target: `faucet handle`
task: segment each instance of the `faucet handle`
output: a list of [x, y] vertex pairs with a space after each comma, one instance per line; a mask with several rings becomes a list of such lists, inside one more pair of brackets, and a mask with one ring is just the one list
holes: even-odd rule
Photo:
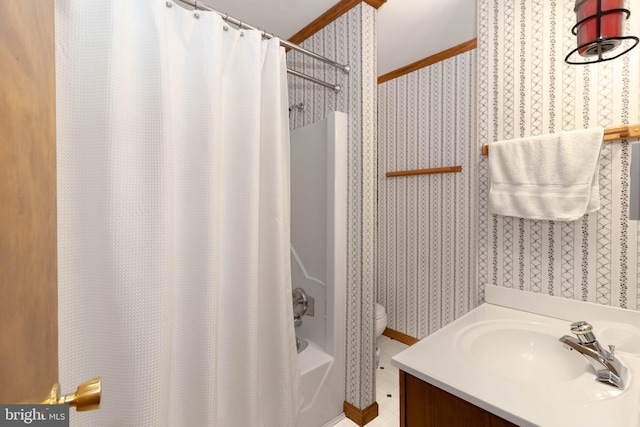
[[297, 327], [301, 326], [302, 322], [302, 319], [300, 315], [296, 314], [294, 316], [294, 326]]
[[588, 333], [592, 331], [592, 325], [585, 321], [579, 321], [571, 323], [571, 332], [577, 335], [582, 334]]
[[587, 344], [595, 342], [596, 338], [592, 331], [593, 329], [592, 325], [591, 325], [585, 321], [579, 321], [571, 324], [571, 332], [575, 334], [578, 338], [581, 344]]

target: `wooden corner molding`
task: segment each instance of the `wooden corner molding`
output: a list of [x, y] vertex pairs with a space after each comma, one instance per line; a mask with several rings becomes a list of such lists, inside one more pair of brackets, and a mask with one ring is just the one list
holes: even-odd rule
[[346, 401], [344, 401], [343, 409], [346, 417], [351, 420], [359, 426], [362, 427], [374, 419], [378, 416], [378, 406], [377, 402], [375, 402], [363, 410], [358, 409], [358, 408]]
[[341, 0], [324, 13], [291, 37], [290, 37], [288, 41], [295, 44], [299, 44], [319, 31], [329, 24], [337, 19], [358, 4], [362, 2], [366, 3], [377, 9], [384, 4], [387, 0]]
[[399, 77], [425, 67], [450, 58], [476, 48], [477, 46], [477, 39], [473, 39], [431, 56], [420, 60], [378, 77], [378, 84], [380, 84]]
[[420, 341], [419, 339], [413, 337], [397, 331], [387, 328], [386, 328], [382, 334], [386, 336], [397, 341], [401, 342], [410, 346]]
[[377, 9], [378, 9], [387, 1], [385, 0], [364, 0], [362, 1], [368, 4]]

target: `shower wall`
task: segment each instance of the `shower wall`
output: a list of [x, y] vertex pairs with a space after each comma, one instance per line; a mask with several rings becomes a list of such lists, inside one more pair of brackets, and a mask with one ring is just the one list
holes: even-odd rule
[[[302, 324], [296, 328], [296, 335], [311, 340], [332, 356], [344, 361], [344, 354], [336, 355], [333, 350], [337, 346], [344, 352], [345, 284], [345, 242], [346, 167], [345, 148], [347, 116], [343, 113], [330, 113], [326, 120], [291, 132], [291, 200], [292, 288], [300, 287], [315, 300], [314, 316], [302, 315]], [[334, 336], [339, 336], [342, 342], [334, 343]], [[341, 312], [333, 314], [336, 309]]]
[[374, 325], [375, 284], [376, 182], [376, 65], [377, 10], [367, 4], [360, 3], [302, 43], [302, 47], [351, 66], [351, 72], [347, 74], [293, 51], [287, 54], [288, 65], [292, 68], [326, 81], [336, 82], [342, 86], [342, 91], [336, 94], [330, 90], [295, 77], [289, 77], [289, 90], [290, 104], [305, 103], [304, 111], [294, 110], [291, 115], [291, 128], [295, 129], [323, 120], [331, 110], [348, 113], [347, 255], [345, 261], [347, 272], [347, 288], [346, 311], [347, 320], [346, 377], [346, 401], [361, 409], [367, 408], [375, 402]]
[[315, 300], [313, 315], [302, 315], [300, 326], [296, 327], [296, 336], [307, 341], [309, 346], [298, 354], [302, 379], [302, 390], [304, 399], [297, 425], [301, 427], [319, 427], [342, 414], [345, 397], [345, 368], [346, 266], [344, 262], [346, 255], [346, 146], [347, 114], [334, 112], [321, 122], [291, 131], [291, 201], [292, 285], [303, 289], [309, 297]]
[[[589, 65], [566, 65], [563, 57], [575, 47], [576, 41], [571, 32], [575, 17], [573, 0], [543, 1], [479, 0], [478, 8], [478, 154], [481, 145], [494, 141], [598, 126], [607, 127], [638, 123], [640, 119], [640, 48], [612, 61]], [[640, 241], [638, 221], [628, 221], [630, 143], [639, 142], [635, 139], [604, 144], [600, 158], [600, 185], [602, 209], [575, 222], [539, 221], [490, 215], [487, 208], [488, 188], [487, 157], [479, 157], [479, 281], [481, 294], [485, 283], [614, 306], [640, 310]], [[626, 34], [640, 34], [640, 10], [636, 7], [626, 25]]]
[[[476, 291], [477, 275], [476, 265], [477, 227], [477, 161], [475, 123], [476, 53], [474, 49], [378, 85], [379, 114], [378, 133], [378, 302], [386, 307], [389, 328], [420, 339], [464, 314], [478, 304]], [[462, 165], [462, 172], [442, 174], [387, 178], [385, 172], [452, 166]]]

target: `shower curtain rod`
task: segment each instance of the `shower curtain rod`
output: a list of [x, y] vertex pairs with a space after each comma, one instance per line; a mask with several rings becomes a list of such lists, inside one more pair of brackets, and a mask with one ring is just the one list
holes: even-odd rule
[[[196, 10], [201, 10], [214, 12], [223, 17], [225, 21], [237, 26], [241, 29], [246, 29], [255, 30], [261, 32], [263, 37], [267, 39], [275, 37], [274, 35], [241, 21], [217, 10], [203, 3], [196, 0], [180, 0], [181, 2], [193, 7]], [[346, 73], [350, 73], [350, 65], [344, 65], [301, 47], [288, 41], [280, 39], [280, 45], [286, 48], [302, 53], [336, 68], [340, 69]], [[341, 90], [341, 86], [331, 84], [291, 69], [287, 69], [288, 73], [312, 82], [334, 90], [337, 94]], [[167, 0], [167, 5], [171, 2]]]
[[331, 89], [338, 93], [341, 91], [341, 86], [332, 84], [315, 78], [294, 70], [287, 68], [287, 73], [304, 79]]

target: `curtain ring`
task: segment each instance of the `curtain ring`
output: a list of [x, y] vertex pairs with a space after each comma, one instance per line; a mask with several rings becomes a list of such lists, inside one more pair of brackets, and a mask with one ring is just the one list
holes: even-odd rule
[[194, 11], [193, 16], [197, 19], [199, 19], [200, 15], [198, 11], [197, 0], [194, 0]]
[[225, 13], [225, 16], [223, 18], [224, 23], [223, 28], [224, 31], [228, 31], [229, 28], [228, 25], [227, 21], [228, 17], [228, 13]]

